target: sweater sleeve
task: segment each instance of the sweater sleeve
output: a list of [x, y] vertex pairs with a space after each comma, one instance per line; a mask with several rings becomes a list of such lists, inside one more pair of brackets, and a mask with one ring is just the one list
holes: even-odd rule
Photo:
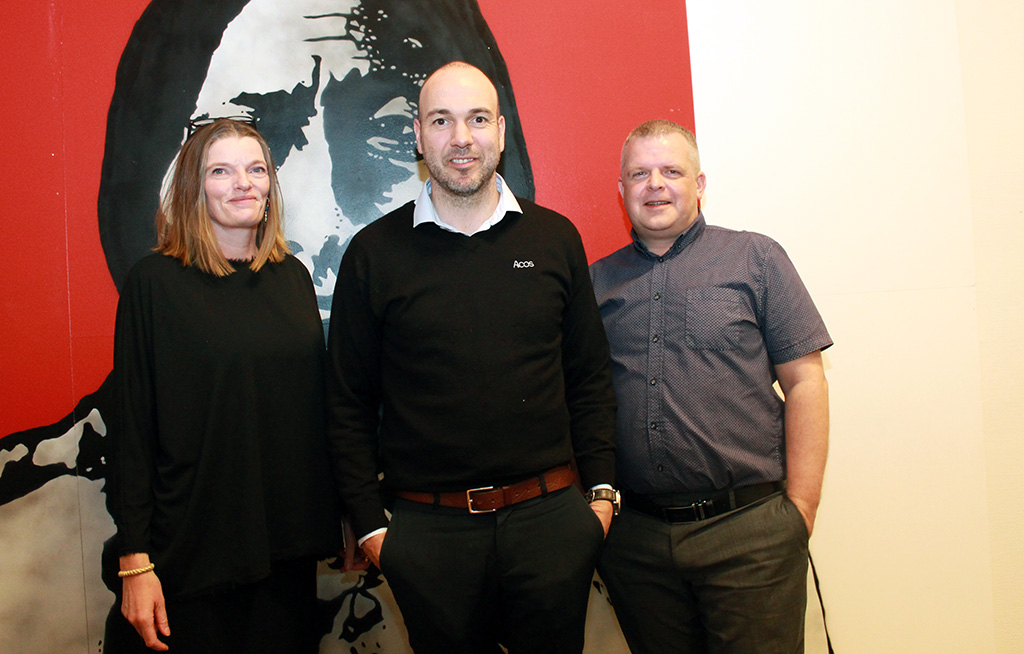
[[342, 260], [332, 302], [331, 319], [328, 334], [328, 399], [330, 415], [329, 434], [336, 473], [344, 503], [358, 537], [387, 525], [378, 478], [379, 411], [381, 394], [381, 327], [371, 308], [368, 290], [368, 256], [356, 238], [348, 247]]
[[117, 526], [119, 554], [150, 553], [150, 525], [153, 508], [153, 480], [157, 445], [155, 400], [152, 371], [153, 356], [151, 299], [147, 282], [137, 268], [129, 273], [121, 293], [116, 314], [114, 349], [114, 376], [117, 417], [109, 434], [111, 458], [108, 477], [108, 506]]
[[563, 317], [562, 352], [567, 404], [569, 410], [571, 434], [575, 458], [583, 487], [590, 488], [598, 484], [614, 484], [615, 476], [614, 442], [616, 419], [616, 403], [611, 378], [609, 346], [596, 302], [583, 245], [578, 233], [573, 227], [569, 254], [571, 269], [571, 291]]

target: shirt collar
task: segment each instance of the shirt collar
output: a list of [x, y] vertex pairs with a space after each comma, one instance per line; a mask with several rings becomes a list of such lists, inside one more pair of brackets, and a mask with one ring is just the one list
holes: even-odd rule
[[[432, 223], [447, 231], [471, 236], [442, 221], [438, 215], [430, 197], [431, 187], [431, 181], [428, 177], [415, 202], [413, 217], [413, 224], [414, 228], [426, 223]], [[507, 212], [523, 213], [517, 200], [500, 175], [495, 173], [496, 183], [499, 194], [499, 200], [494, 212], [474, 233], [478, 233], [486, 230], [500, 222]]]
[[702, 212], [698, 212], [698, 216], [692, 224], [682, 233], [677, 238], [673, 244], [665, 254], [660, 256], [651, 252], [641, 240], [634, 229], [631, 229], [631, 235], [635, 249], [643, 256], [650, 259], [667, 259], [675, 256], [694, 240], [695, 240], [704, 229], [706, 224]]

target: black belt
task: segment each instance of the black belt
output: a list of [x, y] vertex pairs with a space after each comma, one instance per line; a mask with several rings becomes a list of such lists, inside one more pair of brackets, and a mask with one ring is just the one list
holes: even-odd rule
[[770, 482], [737, 488], [712, 494], [687, 506], [661, 506], [645, 496], [626, 490], [622, 491], [622, 507], [654, 517], [669, 523], [688, 523], [712, 518], [749, 505], [773, 494], [785, 490], [785, 481], [779, 482]]

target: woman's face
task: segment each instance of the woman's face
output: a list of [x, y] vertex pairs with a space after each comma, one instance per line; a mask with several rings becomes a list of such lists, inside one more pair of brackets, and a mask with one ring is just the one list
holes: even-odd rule
[[423, 175], [416, 161], [412, 124], [419, 81], [414, 75], [397, 75], [375, 60], [363, 26], [369, 19], [360, 15], [361, 3], [348, 0], [251, 0], [227, 28], [212, 60], [192, 117], [249, 115], [259, 119], [258, 127], [275, 157], [285, 205], [285, 233], [295, 254], [311, 272], [325, 319], [329, 311], [338, 262], [349, 239], [360, 227], [417, 196]]
[[204, 173], [204, 187], [208, 211], [212, 222], [213, 230], [223, 251], [230, 247], [253, 250], [248, 254], [255, 254], [256, 231], [263, 217], [271, 183], [268, 167], [260, 144], [252, 137], [227, 136], [211, 143], [207, 154]]

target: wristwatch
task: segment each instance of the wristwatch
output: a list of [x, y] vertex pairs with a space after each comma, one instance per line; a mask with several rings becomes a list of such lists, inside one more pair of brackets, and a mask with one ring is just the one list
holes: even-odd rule
[[585, 498], [588, 503], [598, 500], [605, 500], [611, 502], [613, 507], [613, 515], [618, 516], [621, 510], [621, 499], [619, 490], [604, 488], [591, 489], [585, 493]]

